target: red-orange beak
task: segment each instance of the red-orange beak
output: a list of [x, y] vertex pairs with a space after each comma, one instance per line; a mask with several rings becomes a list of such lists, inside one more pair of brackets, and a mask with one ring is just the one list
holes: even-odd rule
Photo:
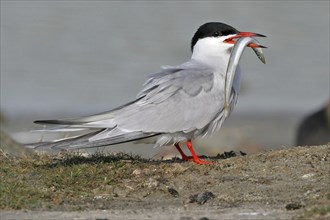
[[[243, 37], [267, 37], [264, 35], [251, 32], [239, 32], [239, 33], [231, 37], [226, 39], [227, 40], [224, 40], [225, 43], [234, 44], [236, 43], [235, 39]], [[253, 43], [251, 43], [247, 45], [248, 47], [255, 48], [266, 48], [265, 46]]]

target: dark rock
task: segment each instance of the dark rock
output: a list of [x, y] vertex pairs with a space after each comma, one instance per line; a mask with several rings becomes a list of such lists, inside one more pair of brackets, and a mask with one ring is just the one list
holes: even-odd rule
[[304, 206], [302, 204], [298, 202], [293, 202], [295, 203], [291, 203], [287, 204], [285, 208], [288, 210], [294, 210], [302, 208]]
[[230, 152], [225, 152], [222, 154], [218, 154], [216, 157], [216, 159], [225, 159], [238, 156], [244, 156], [247, 154], [241, 151], [228, 151]]
[[305, 117], [300, 124], [297, 131], [296, 144], [299, 146], [312, 145], [316, 145], [327, 144], [330, 140], [330, 135], [329, 131], [330, 127], [330, 103], [329, 103], [321, 109]]
[[178, 191], [173, 188], [168, 188], [168, 192], [174, 197], [176, 198], [179, 197], [179, 193], [177, 192]]
[[205, 203], [209, 200], [215, 198], [214, 194], [211, 192], [207, 191], [199, 194], [191, 195], [189, 198], [189, 203], [193, 203], [196, 202], [197, 204], [201, 204], [201, 205]]

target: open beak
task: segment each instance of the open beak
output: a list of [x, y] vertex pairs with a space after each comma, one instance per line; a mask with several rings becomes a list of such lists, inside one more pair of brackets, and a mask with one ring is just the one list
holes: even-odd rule
[[[237, 44], [236, 43], [235, 39], [238, 39], [244, 37], [266, 37], [266, 36], [261, 34], [250, 32], [239, 32], [239, 33], [231, 37], [224, 40], [225, 43], [233, 44]], [[259, 44], [254, 43], [250, 43], [246, 46], [253, 48], [268, 48], [264, 46]]]

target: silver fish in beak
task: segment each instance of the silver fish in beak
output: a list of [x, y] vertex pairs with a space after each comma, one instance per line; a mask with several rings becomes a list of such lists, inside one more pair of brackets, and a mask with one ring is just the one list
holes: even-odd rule
[[260, 61], [265, 64], [266, 63], [262, 48], [267, 48], [261, 45], [260, 45], [258, 41], [254, 38], [250, 37], [240, 37], [236, 42], [232, 51], [231, 54], [228, 64], [227, 69], [225, 76], [225, 101], [224, 110], [226, 118], [229, 115], [230, 111], [230, 106], [229, 108], [230, 100], [230, 96], [232, 89], [237, 67], [239, 63], [239, 61], [243, 52], [246, 47], [251, 47], [256, 54]]

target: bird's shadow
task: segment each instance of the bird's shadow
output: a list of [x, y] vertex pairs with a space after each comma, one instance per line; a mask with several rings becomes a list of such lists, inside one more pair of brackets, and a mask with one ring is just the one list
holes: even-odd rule
[[[98, 153], [91, 154], [87, 156], [82, 155], [77, 153], [76, 154], [68, 153], [64, 153], [60, 156], [56, 157], [51, 161], [46, 162], [41, 165], [40, 164], [37, 166], [42, 166], [50, 168], [54, 167], [65, 166], [70, 166], [82, 164], [86, 164], [109, 163], [124, 162], [137, 163], [160, 164], [167, 163], [165, 164], [182, 163], [190, 163], [181, 159], [182, 158], [175, 157], [165, 160], [158, 160], [142, 158], [141, 156], [137, 155], [123, 153], [109, 154], [102, 153], [96, 152]], [[245, 156], [246, 153], [239, 151], [230, 151], [220, 154], [220, 153], [215, 156], [208, 156], [202, 155], [198, 157], [201, 159], [208, 159], [214, 162], [225, 159], [238, 156]]]

